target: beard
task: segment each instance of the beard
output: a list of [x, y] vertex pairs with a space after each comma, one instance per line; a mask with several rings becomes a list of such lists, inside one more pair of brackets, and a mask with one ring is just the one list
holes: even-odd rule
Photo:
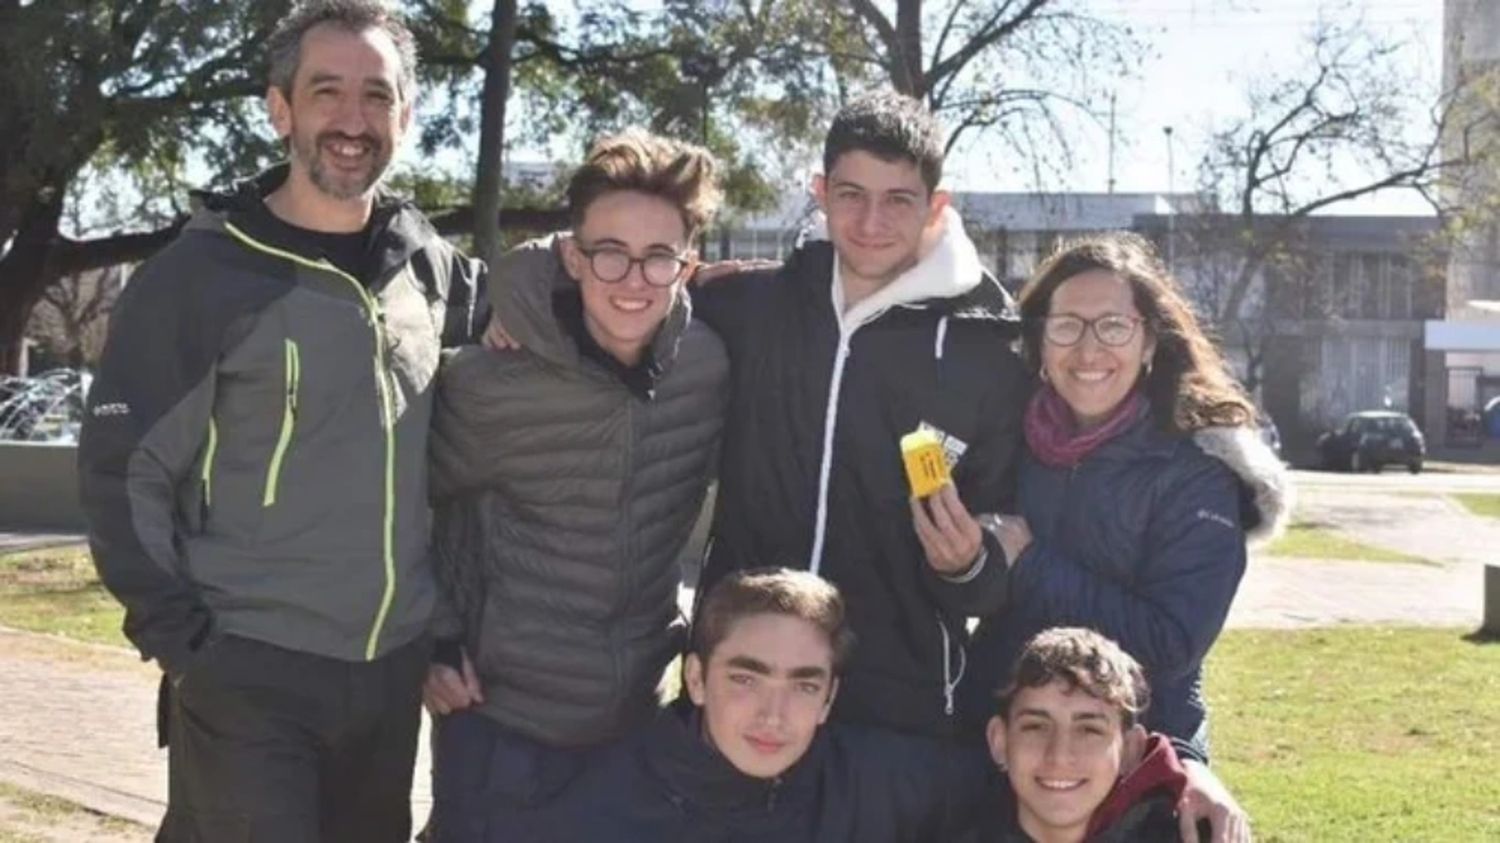
[[[392, 157], [392, 150], [389, 143], [369, 132], [351, 136], [334, 130], [313, 136], [299, 131], [294, 122], [290, 136], [291, 156], [304, 166], [311, 182], [319, 191], [334, 199], [347, 200], [366, 197], [377, 187], [388, 170]], [[352, 143], [364, 146], [366, 150], [364, 154], [365, 166], [358, 170], [346, 170], [331, 163], [327, 158], [332, 154], [325, 150], [326, 143]]]

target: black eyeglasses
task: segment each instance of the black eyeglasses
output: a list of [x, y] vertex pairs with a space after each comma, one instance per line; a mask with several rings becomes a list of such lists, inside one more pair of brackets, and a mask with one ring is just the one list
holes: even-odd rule
[[651, 286], [667, 287], [677, 282], [692, 263], [684, 256], [661, 253], [650, 254], [640, 258], [632, 257], [628, 251], [617, 247], [607, 246], [592, 249], [579, 245], [578, 250], [588, 259], [593, 273], [599, 281], [610, 284], [619, 282], [626, 278], [636, 264], [640, 264], [644, 280]]
[[1070, 314], [1045, 316], [1043, 334], [1047, 342], [1062, 347], [1073, 346], [1080, 342], [1087, 330], [1092, 329], [1097, 340], [1105, 346], [1118, 347], [1128, 344], [1135, 336], [1138, 328], [1145, 320], [1140, 317], [1121, 314], [1106, 314], [1091, 320]]

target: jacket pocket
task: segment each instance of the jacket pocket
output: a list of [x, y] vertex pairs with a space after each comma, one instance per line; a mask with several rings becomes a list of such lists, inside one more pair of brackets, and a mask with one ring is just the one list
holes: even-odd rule
[[192, 477], [184, 490], [179, 506], [184, 519], [186, 531], [191, 534], [200, 534], [206, 529], [213, 504], [213, 475], [218, 443], [218, 434], [216, 420], [210, 415], [207, 426], [205, 442], [196, 475]]
[[285, 384], [284, 393], [284, 409], [279, 435], [267, 471], [262, 502], [262, 507], [271, 507], [276, 503], [281, 471], [286, 454], [294, 434], [296, 422], [300, 381], [300, 356], [298, 344], [294, 340], [286, 339], [284, 346]]

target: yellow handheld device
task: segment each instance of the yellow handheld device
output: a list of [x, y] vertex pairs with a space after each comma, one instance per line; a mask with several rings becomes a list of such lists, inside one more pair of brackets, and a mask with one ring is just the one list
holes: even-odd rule
[[900, 444], [905, 470], [913, 498], [924, 498], [938, 491], [950, 478], [949, 470], [941, 440], [935, 432], [923, 428], [901, 437]]

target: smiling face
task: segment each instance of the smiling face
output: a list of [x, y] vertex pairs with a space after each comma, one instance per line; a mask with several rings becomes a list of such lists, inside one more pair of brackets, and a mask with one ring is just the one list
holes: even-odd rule
[[936, 221], [947, 201], [946, 193], [929, 191], [916, 162], [904, 159], [887, 161], [861, 149], [840, 154], [829, 172], [815, 181], [815, 194], [826, 216], [829, 235], [840, 260], [842, 270], [877, 287], [888, 283], [918, 261], [924, 230]]
[[[1080, 427], [1086, 428], [1101, 423], [1127, 397], [1155, 348], [1144, 325], [1138, 325], [1129, 341], [1119, 346], [1104, 345], [1090, 327], [1074, 345], [1061, 346], [1043, 337], [1041, 345], [1043, 375], [1069, 406]], [[1072, 315], [1087, 320], [1095, 320], [1111, 314], [1140, 318], [1129, 283], [1109, 270], [1095, 269], [1072, 276], [1058, 285], [1051, 296], [1048, 316]]]
[[1127, 761], [1138, 757], [1146, 736], [1139, 724], [1124, 728], [1120, 708], [1056, 680], [1041, 686], [1019, 689], [1011, 699], [1008, 720], [997, 716], [991, 719], [986, 733], [993, 760], [1004, 766], [1017, 798], [1019, 823], [1032, 838], [1043, 843], [1065, 843], [1082, 840], [1092, 813], [1109, 794]]
[[[688, 236], [680, 208], [660, 196], [622, 189], [603, 194], [589, 204], [572, 237], [564, 241], [563, 256], [568, 273], [579, 283], [587, 329], [599, 345], [626, 365], [638, 363], [684, 284], [682, 276], [666, 287], [648, 283], [643, 263], [636, 261], [622, 279], [611, 283], [601, 279], [594, 267], [608, 265], [611, 251], [636, 259], [683, 256], [687, 251]], [[591, 262], [588, 252], [601, 253]]]
[[401, 57], [390, 36], [376, 27], [354, 32], [333, 24], [321, 24], [308, 30], [302, 38], [298, 68], [289, 97], [274, 85], [268, 93], [268, 105], [277, 134], [289, 141], [292, 179], [307, 183], [327, 197], [338, 201], [367, 199], [386, 171], [411, 119], [411, 103], [403, 98], [399, 88]]
[[829, 713], [838, 682], [833, 678], [833, 651], [827, 635], [810, 621], [789, 615], [761, 613], [739, 619], [712, 652], [706, 666], [696, 654], [688, 655], [684, 668], [686, 686], [693, 702], [702, 708], [706, 737], [735, 768], [749, 776], [765, 779], [776, 778], [802, 758]]

